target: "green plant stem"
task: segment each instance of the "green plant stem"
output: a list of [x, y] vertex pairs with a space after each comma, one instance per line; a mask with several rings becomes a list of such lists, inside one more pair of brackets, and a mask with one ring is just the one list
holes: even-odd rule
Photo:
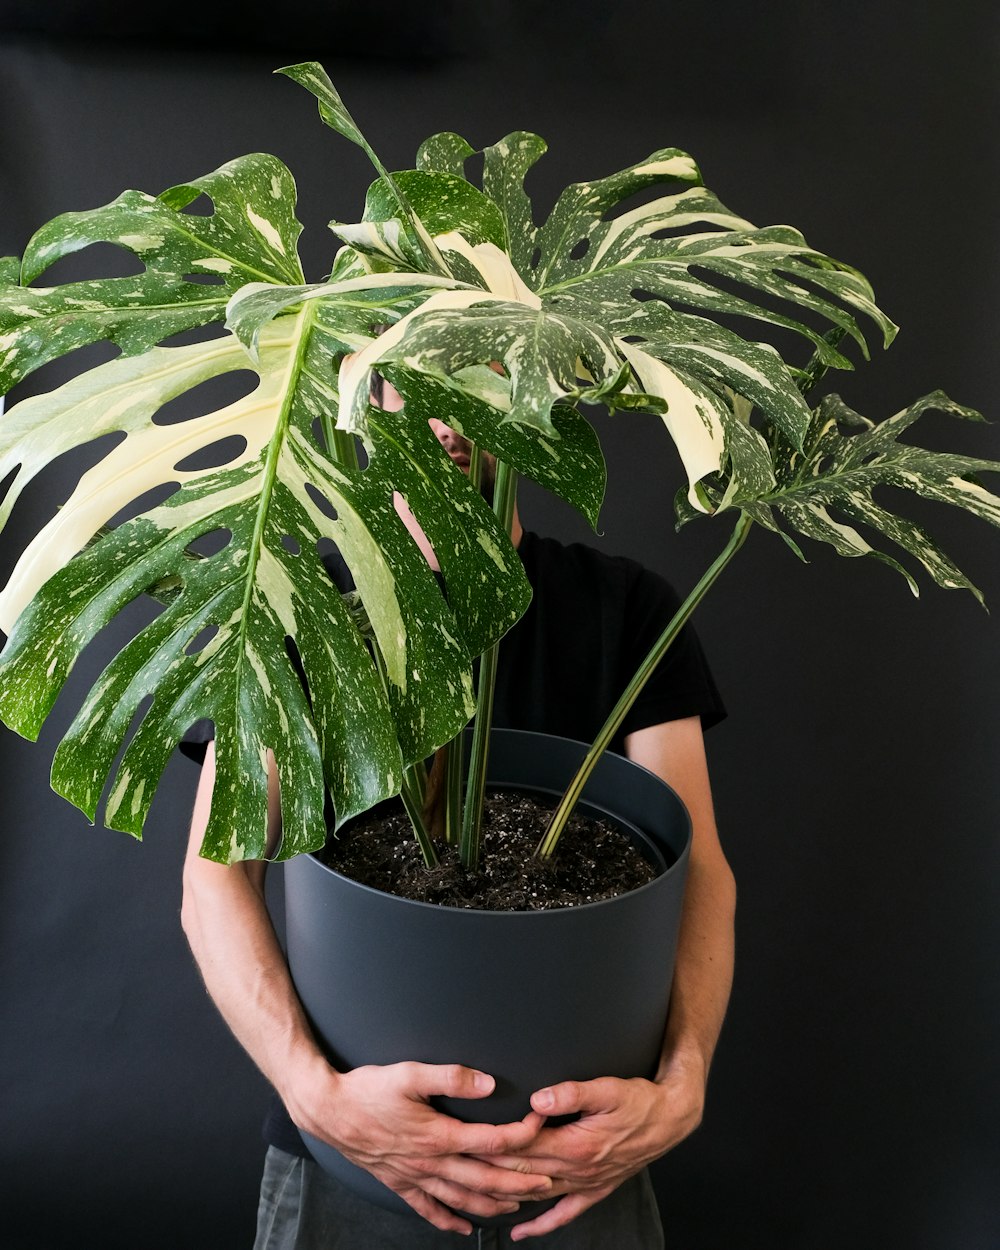
[[356, 442], [354, 436], [346, 431], [336, 429], [331, 412], [327, 408], [322, 415], [322, 426], [328, 454], [335, 463], [350, 469], [359, 469], [359, 464]]
[[[478, 864], [480, 848], [482, 811], [485, 791], [488, 755], [499, 646], [499, 642], [488, 649], [481, 657], [472, 745], [460, 844], [460, 856], [463, 867], [473, 868]], [[510, 533], [516, 497], [516, 474], [506, 463], [498, 461], [494, 497], [494, 511], [505, 532]]]
[[445, 747], [445, 840], [447, 845], [458, 845], [460, 841], [462, 818], [462, 752], [463, 740], [460, 734]]
[[426, 781], [426, 771], [421, 763], [404, 770], [403, 781], [400, 796], [410, 821], [425, 864], [429, 868], [436, 866], [439, 861], [423, 818], [423, 810], [425, 794], [425, 786], [421, 784], [421, 772]]
[[469, 457], [468, 478], [471, 485], [478, 491], [481, 485], [482, 461], [482, 454], [481, 447], [477, 444], [473, 443], [470, 447]]
[[610, 744], [635, 702], [682, 628], [708, 591], [743, 544], [753, 522], [742, 514], [726, 546], [702, 577], [678, 610], [644, 660], [598, 734], [552, 816], [547, 830], [535, 852], [539, 858], [550, 859], [555, 852], [560, 837], [598, 761]]
[[[422, 760], [404, 769], [400, 795], [426, 866], [435, 867], [439, 861], [423, 818], [423, 811], [427, 778], [426, 768]], [[374, 637], [370, 643], [374, 660], [384, 689], [389, 685], [384, 658]]]

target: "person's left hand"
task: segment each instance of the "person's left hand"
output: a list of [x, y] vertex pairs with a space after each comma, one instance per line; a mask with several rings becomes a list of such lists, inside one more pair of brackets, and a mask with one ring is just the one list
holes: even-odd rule
[[523, 1168], [528, 1160], [532, 1171], [553, 1177], [553, 1193], [565, 1195], [553, 1207], [534, 1219], [512, 1227], [510, 1237], [515, 1241], [549, 1233], [567, 1224], [613, 1192], [623, 1182], [686, 1138], [701, 1122], [705, 1088], [704, 1074], [679, 1066], [662, 1074], [657, 1080], [605, 1078], [584, 1082], [565, 1082], [536, 1092], [531, 1099], [532, 1109], [548, 1117], [579, 1113], [579, 1119], [569, 1124], [543, 1128], [534, 1142], [515, 1155], [490, 1157], [490, 1163]]

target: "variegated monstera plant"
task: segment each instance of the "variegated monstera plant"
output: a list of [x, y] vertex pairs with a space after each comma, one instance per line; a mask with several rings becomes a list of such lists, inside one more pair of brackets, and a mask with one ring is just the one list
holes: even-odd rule
[[[470, 146], [455, 134], [437, 134], [420, 148], [415, 169], [391, 175], [380, 164], [319, 64], [281, 70], [316, 95], [324, 121], [366, 150], [378, 169], [360, 225], [332, 225], [342, 244], [326, 282], [306, 284], [296, 252], [295, 183], [279, 160], [257, 153], [156, 196], [129, 190], [103, 209], [62, 215], [35, 233], [21, 262], [1, 262], [0, 394], [52, 359], [102, 339], [118, 345], [121, 354], [48, 392], [22, 398], [0, 420], [0, 480], [9, 479], [1, 525], [27, 482], [60, 454], [112, 433], [122, 435], [25, 550], [0, 598], [0, 716], [20, 734], [35, 738], [83, 647], [134, 599], [151, 594], [163, 608], [106, 666], [54, 755], [52, 786], [94, 820], [103, 791], [107, 825], [139, 835], [167, 759], [192, 722], [209, 717], [217, 732], [217, 785], [203, 852], [223, 862], [265, 853], [267, 751], [275, 755], [282, 790], [283, 858], [324, 843], [327, 792], [340, 822], [401, 790], [430, 859], [435, 850], [420, 821], [425, 758], [460, 734], [474, 712], [472, 659], [483, 654], [478, 726], [488, 726], [489, 657], [531, 594], [505, 528], [516, 473], [532, 478], [596, 518], [604, 490], [604, 461], [581, 404], [661, 414], [688, 476], [676, 502], [680, 519], [728, 512], [736, 524], [726, 549], [694, 590], [648, 663], [652, 665], [755, 523], [777, 532], [797, 551], [794, 534], [825, 541], [843, 555], [874, 555], [905, 571], [861, 536], [856, 522], [902, 546], [943, 586], [974, 588], [922, 530], [876, 505], [871, 490], [886, 482], [1000, 522], [1000, 503], [976, 478], [1000, 464], [929, 452], [896, 440], [927, 407], [976, 416], [936, 394], [876, 426], [829, 396], [811, 411], [805, 393], [828, 367], [849, 367], [837, 344], [850, 337], [868, 354], [859, 318], [873, 323], [887, 344], [895, 332], [858, 272], [815, 251], [789, 226], [758, 228], [729, 211], [706, 189], [691, 157], [669, 148], [611, 177], [567, 187], [545, 224], [536, 227], [522, 180], [546, 148], [536, 135], [515, 132], [485, 150], [481, 190], [464, 177]], [[146, 268], [136, 276], [31, 286], [54, 261], [98, 241], [129, 250]], [[246, 398], [182, 422], [157, 423], [160, 408], [208, 379], [250, 367], [260, 382]], [[440, 447], [426, 421], [438, 416], [499, 459], [494, 509]], [[801, 369], [731, 324], [796, 331], [807, 344]], [[395, 492], [403, 495], [442, 563], [442, 589], [392, 506]], [[342, 597], [325, 574], [316, 544], [332, 539], [354, 575], [357, 593]], [[392, 414], [370, 404], [369, 378], [376, 367], [401, 390], [406, 407]], [[193, 454], [235, 434], [246, 446], [221, 467], [186, 468]], [[108, 523], [164, 483], [174, 492], [120, 524]], [[178, 347], [163, 340], [213, 322], [220, 334]], [[463, 830], [465, 858], [475, 859], [475, 794]], [[450, 769], [448, 832], [457, 837], [456, 767]], [[210, 216], [184, 211], [201, 195], [211, 198]], [[215, 554], [198, 554], [205, 535], [217, 536]]]

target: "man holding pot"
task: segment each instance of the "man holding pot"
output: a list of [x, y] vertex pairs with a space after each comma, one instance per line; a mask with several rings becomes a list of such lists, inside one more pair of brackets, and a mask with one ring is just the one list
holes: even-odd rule
[[[265, 861], [247, 861], [224, 866], [199, 857], [215, 776], [212, 743], [207, 742], [185, 867], [182, 923], [208, 990], [231, 1029], [281, 1097], [264, 1128], [269, 1147], [262, 1185], [255, 1250], [369, 1250], [376, 1246], [419, 1250], [463, 1244], [473, 1227], [458, 1211], [485, 1218], [513, 1214], [522, 1202], [559, 1199], [540, 1214], [508, 1229], [478, 1229], [480, 1246], [525, 1240], [576, 1250], [655, 1250], [664, 1240], [646, 1166], [688, 1136], [701, 1121], [709, 1065], [727, 1004], [732, 977], [735, 886], [716, 833], [702, 733], [724, 714], [695, 638], [686, 630], [631, 713], [614, 748], [658, 775], [676, 790], [692, 818], [693, 836], [667, 1033], [655, 1079], [568, 1082], [535, 1092], [524, 1121], [500, 1126], [461, 1123], [431, 1107], [432, 1097], [483, 1098], [494, 1090], [493, 1076], [456, 1065], [398, 1064], [339, 1072], [331, 1066], [314, 1038], [294, 988], [264, 900]], [[641, 656], [672, 615], [676, 600], [670, 588], [637, 565], [525, 533], [515, 512], [512, 534], [535, 592], [533, 604], [502, 645], [494, 723], [587, 740], [591, 722], [600, 725], [621, 690], [603, 690], [599, 676], [571, 685], [559, 669], [569, 619], [617, 620], [618, 638], [590, 639], [600, 655], [634, 645]], [[421, 1219], [384, 1210], [354, 1195], [310, 1160], [297, 1129], [328, 1142], [399, 1195]], [[441, 421], [430, 424], [450, 458], [467, 470], [469, 445]], [[269, 792], [271, 846], [281, 837], [278, 782], [272, 759]], [[434, 568], [435, 554], [401, 499], [396, 509]], [[401, 407], [400, 395], [386, 382], [372, 398], [388, 411]], [[544, 674], [559, 696], [537, 698], [538, 684], [524, 673]], [[568, 673], [595, 672], [586, 658], [574, 653]], [[192, 755], [211, 730], [186, 740]], [[549, 1119], [573, 1115], [575, 1122], [548, 1128]]]

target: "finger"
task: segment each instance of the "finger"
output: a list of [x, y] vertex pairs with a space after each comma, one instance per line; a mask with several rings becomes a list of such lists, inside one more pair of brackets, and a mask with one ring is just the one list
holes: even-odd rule
[[493, 1164], [498, 1168], [520, 1175], [549, 1176], [554, 1180], [566, 1175], [566, 1171], [570, 1164], [570, 1160], [560, 1158], [556, 1155], [545, 1154], [543, 1155], [477, 1155], [471, 1156], [485, 1164]]
[[442, 1115], [440, 1129], [441, 1152], [479, 1156], [504, 1155], [527, 1149], [537, 1139], [540, 1125], [536, 1122], [521, 1121], [503, 1125], [466, 1123]]
[[519, 1209], [520, 1203], [513, 1200], [495, 1198], [489, 1195], [472, 1190], [441, 1177], [430, 1177], [422, 1184], [425, 1192], [449, 1207], [473, 1216], [486, 1217], [515, 1213]]
[[420, 1216], [442, 1232], [455, 1232], [466, 1236], [472, 1233], [472, 1224], [442, 1205], [421, 1189], [415, 1187], [396, 1190], [400, 1197]]
[[510, 1239], [515, 1242], [547, 1234], [570, 1223], [585, 1211], [612, 1192], [613, 1187], [607, 1187], [600, 1190], [568, 1195], [562, 1199], [554, 1206], [534, 1219], [514, 1226], [510, 1231]]
[[[552, 1174], [542, 1164], [542, 1157], [528, 1152], [512, 1154], [492, 1155], [480, 1155], [472, 1156], [481, 1162], [513, 1172], [526, 1175], [532, 1174], [548, 1176]], [[555, 1164], [557, 1160], [550, 1158], [546, 1162]]]
[[622, 1099], [621, 1083], [613, 1078], [603, 1078], [592, 1081], [582, 1082], [571, 1081], [544, 1088], [532, 1094], [530, 1102], [533, 1109], [546, 1117], [577, 1113], [598, 1113], [612, 1110], [619, 1105]]
[[450, 1156], [434, 1160], [432, 1166], [433, 1175], [452, 1183], [456, 1183], [469, 1190], [506, 1200], [526, 1201], [549, 1196], [552, 1186], [550, 1176], [532, 1171], [525, 1172], [494, 1167], [489, 1159], [484, 1160], [463, 1156]]
[[476, 1099], [488, 1097], [495, 1090], [495, 1079], [489, 1074], [457, 1064], [437, 1065], [417, 1063], [400, 1064], [402, 1074], [411, 1095], [424, 1099], [441, 1096], [463, 1099]]
[[482, 1157], [488, 1162], [508, 1168], [517, 1167], [527, 1164], [530, 1171], [554, 1177], [566, 1174], [566, 1170], [581, 1161], [589, 1158], [595, 1143], [594, 1134], [583, 1133], [574, 1124], [552, 1129], [544, 1129], [536, 1139], [521, 1149]]

